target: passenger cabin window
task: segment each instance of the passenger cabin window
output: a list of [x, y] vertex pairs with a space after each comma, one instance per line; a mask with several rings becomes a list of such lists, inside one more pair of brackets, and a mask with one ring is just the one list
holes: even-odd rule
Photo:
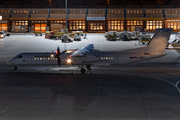
[[101, 59], [106, 59], [109, 60], [114, 58], [112, 57], [98, 57]]

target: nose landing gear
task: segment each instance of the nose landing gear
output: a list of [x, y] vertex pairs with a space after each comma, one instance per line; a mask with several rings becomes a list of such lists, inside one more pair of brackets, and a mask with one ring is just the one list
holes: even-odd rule
[[17, 70], [17, 66], [14, 66], [14, 70]]

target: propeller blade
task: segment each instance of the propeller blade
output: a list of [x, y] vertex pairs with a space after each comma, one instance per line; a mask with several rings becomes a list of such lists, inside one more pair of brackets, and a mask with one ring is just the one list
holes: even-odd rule
[[61, 61], [60, 54], [60, 50], [58, 46], [57, 51], [57, 57], [58, 65], [61, 66]]

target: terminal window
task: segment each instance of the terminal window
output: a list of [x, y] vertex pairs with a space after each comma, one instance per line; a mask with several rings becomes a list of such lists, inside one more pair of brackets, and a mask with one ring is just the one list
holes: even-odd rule
[[127, 21], [127, 25], [141, 25], [142, 26], [143, 25], [143, 21]]
[[113, 13], [117, 14], [118, 13], [124, 13], [124, 10], [116, 9], [112, 9], [114, 10], [108, 10], [109, 15], [110, 14]]
[[69, 29], [72, 30], [85, 30], [85, 21], [70, 21], [69, 24]]
[[180, 30], [180, 23], [178, 22], [174, 22], [168, 21], [167, 26], [167, 28], [173, 28], [175, 30]]
[[5, 9], [1, 9], [0, 12], [1, 13], [10, 13], [10, 10]]
[[153, 30], [157, 28], [162, 28], [162, 21], [146, 21], [146, 29], [149, 30]]
[[28, 21], [12, 21], [12, 25], [26, 25], [27, 26], [28, 25]]
[[124, 29], [123, 25], [124, 27], [124, 22], [122, 21], [108, 21], [108, 30], [123, 30]]
[[103, 22], [91, 22], [90, 25], [90, 30], [103, 30]]

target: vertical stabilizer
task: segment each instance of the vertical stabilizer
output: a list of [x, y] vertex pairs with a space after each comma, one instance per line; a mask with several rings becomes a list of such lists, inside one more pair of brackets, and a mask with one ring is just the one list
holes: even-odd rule
[[156, 32], [153, 37], [151, 41], [147, 47], [146, 47], [144, 52], [147, 53], [164, 53], [164, 51], [166, 47], [170, 37], [171, 31], [174, 29], [157, 29], [155, 30]]

